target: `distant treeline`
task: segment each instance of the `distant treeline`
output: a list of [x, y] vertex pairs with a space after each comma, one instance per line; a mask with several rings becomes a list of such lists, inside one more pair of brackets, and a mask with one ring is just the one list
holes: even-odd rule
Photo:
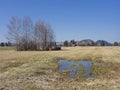
[[102, 40], [94, 41], [90, 39], [87, 39], [79, 41], [71, 40], [69, 41], [65, 40], [65, 41], [61, 43], [56, 43], [59, 45], [68, 47], [66, 46], [120, 46], [120, 43], [118, 42], [111, 43], [104, 40]]
[[5, 46], [15, 46], [10, 42], [2, 42], [1, 41], [0, 46], [4, 47]]
[[[117, 42], [111, 43], [104, 40], [100, 40], [96, 41], [96, 42], [90, 39], [86, 39], [84, 40], [78, 41], [72, 40], [68, 41], [68, 40], [63, 41], [65, 42], [54, 42], [54, 45], [57, 46], [67, 46], [65, 47], [72, 46], [120, 46], [120, 42]], [[16, 44], [15, 43], [7, 42], [2, 42], [1, 41], [0, 46], [16, 46]]]

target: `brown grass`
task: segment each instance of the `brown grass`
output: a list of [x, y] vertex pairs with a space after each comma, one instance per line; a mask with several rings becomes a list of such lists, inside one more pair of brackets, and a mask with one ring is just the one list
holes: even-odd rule
[[[120, 47], [63, 47], [61, 51], [40, 51], [42, 52], [36, 51], [23, 51], [19, 52], [12, 50], [4, 50], [0, 51], [0, 90], [48, 90], [120, 90], [120, 77], [119, 79], [120, 73]], [[99, 77], [92, 79], [83, 79], [79, 78], [70, 80], [68, 80], [62, 75], [56, 71], [57, 67], [58, 67], [57, 60], [59, 58], [64, 58], [68, 60], [92, 60], [93, 62], [100, 61], [105, 62], [107, 65], [107, 69], [98, 68], [92, 67], [95, 69], [93, 73], [97, 73]]]

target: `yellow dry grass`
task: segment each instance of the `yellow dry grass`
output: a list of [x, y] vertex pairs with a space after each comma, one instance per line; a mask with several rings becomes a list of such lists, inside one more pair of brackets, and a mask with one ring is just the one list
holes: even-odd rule
[[[1, 50], [0, 53], [0, 90], [120, 90], [120, 77], [119, 79], [120, 73], [120, 47], [63, 47], [61, 51], [18, 51], [18, 52], [14, 50]], [[109, 70], [108, 68], [109, 73], [100, 75], [99, 77], [91, 79], [76, 79], [68, 80], [63, 77], [65, 76], [63, 76], [56, 71], [57, 67], [58, 67], [57, 63], [57, 59], [60, 58], [64, 58], [68, 60], [72, 60], [70, 59], [77, 60], [87, 60], [100, 61], [104, 61], [105, 63], [109, 63]]]

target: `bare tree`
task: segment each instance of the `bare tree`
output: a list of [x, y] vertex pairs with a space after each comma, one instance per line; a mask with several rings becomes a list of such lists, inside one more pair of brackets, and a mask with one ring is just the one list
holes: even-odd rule
[[[29, 49], [29, 44], [33, 40], [33, 24], [32, 21], [30, 17], [25, 17], [23, 18], [23, 25], [22, 26], [23, 26], [23, 29], [22, 30], [23, 30], [23, 37], [22, 38], [24, 38], [24, 40], [22, 41], [24, 43], [24, 49], [27, 50]], [[24, 41], [24, 42], [23, 41]]]
[[53, 31], [50, 25], [47, 24], [46, 26], [47, 28], [47, 47], [50, 47], [55, 46], [55, 36]]
[[51, 25], [48, 25], [43, 22], [39, 20], [40, 21], [36, 22], [35, 27], [35, 41], [37, 45], [37, 49], [40, 50], [45, 50], [51, 47], [51, 43], [53, 43], [54, 37], [53, 32], [50, 26]]
[[12, 41], [16, 43], [17, 50], [19, 50], [19, 43], [21, 35], [20, 28], [21, 30], [21, 25], [20, 20], [16, 17], [12, 17], [11, 21], [10, 19], [8, 26], [7, 24], [8, 30], [8, 37], [7, 38]]
[[55, 42], [54, 39], [54, 34], [52, 30], [50, 25], [47, 24], [42, 21], [38, 20], [40, 21], [36, 22], [34, 28], [33, 25], [32, 20], [28, 17], [24, 17], [22, 23], [20, 21], [17, 17], [13, 17], [10, 21], [8, 25], [8, 33], [9, 37], [8, 38], [16, 43], [17, 49], [18, 50], [49, 50], [54, 45], [53, 42]]
[[34, 40], [38, 51], [39, 50], [41, 49], [41, 26], [40, 28], [41, 22], [39, 21], [35, 23], [34, 30]]

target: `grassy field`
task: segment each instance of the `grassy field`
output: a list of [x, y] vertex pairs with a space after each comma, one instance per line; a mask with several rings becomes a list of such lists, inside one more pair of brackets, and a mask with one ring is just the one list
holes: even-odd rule
[[6, 47], [7, 46], [3, 47], [0, 46], [0, 51], [11, 50], [16, 50], [16, 49], [13, 45], [13, 47], [8, 46]]
[[[13, 48], [5, 49], [7, 48], [0, 48], [0, 90], [120, 90], [120, 47], [63, 47], [61, 51], [18, 51], [18, 52]], [[91, 60], [94, 62], [103, 62], [106, 64], [106, 68], [101, 68], [94, 66], [93, 68], [93, 72], [91, 73], [95, 73], [98, 76], [95, 78], [90, 78], [86, 79], [80, 78], [74, 78], [70, 80], [67, 79], [65, 74], [58, 73], [57, 70], [58, 66], [57, 61], [61, 58], [63, 58], [67, 60]]]

